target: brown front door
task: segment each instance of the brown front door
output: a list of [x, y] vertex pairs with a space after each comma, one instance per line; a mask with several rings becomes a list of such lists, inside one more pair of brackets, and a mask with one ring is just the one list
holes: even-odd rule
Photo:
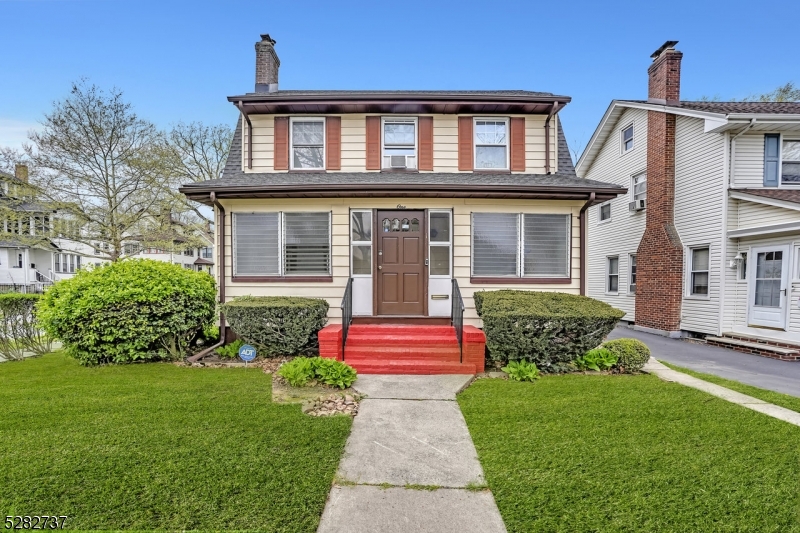
[[377, 299], [379, 315], [423, 315], [425, 307], [425, 274], [424, 270], [425, 244], [424, 211], [414, 211], [399, 210], [395, 211], [377, 211], [378, 248], [377, 261], [378, 283]]

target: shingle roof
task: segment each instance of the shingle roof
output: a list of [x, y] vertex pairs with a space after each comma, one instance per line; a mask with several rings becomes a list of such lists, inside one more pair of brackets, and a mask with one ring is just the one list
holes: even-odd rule
[[[675, 107], [690, 110], [724, 114], [800, 114], [800, 102], [726, 102], [704, 101], [681, 101], [676, 105], [671, 105], [668, 107]], [[652, 103], [645, 100], [624, 100], [624, 101], [636, 103]]]
[[256, 95], [269, 97], [302, 96], [332, 96], [355, 95], [361, 96], [390, 95], [395, 97], [410, 96], [521, 96], [556, 96], [552, 93], [522, 90], [281, 90], [267, 93], [246, 93], [250, 95]]
[[743, 188], [741, 189], [732, 189], [735, 191], [757, 196], [800, 204], [800, 189], [765, 189]]
[[194, 262], [193, 264], [198, 265], [214, 265], [214, 262], [204, 258], [200, 257], [198, 257]]

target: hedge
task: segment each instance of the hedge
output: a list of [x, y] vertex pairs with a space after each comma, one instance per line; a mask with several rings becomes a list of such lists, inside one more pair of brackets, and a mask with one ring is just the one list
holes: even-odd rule
[[599, 345], [625, 313], [603, 302], [587, 297], [555, 292], [536, 292], [515, 290], [477, 291], [474, 296], [476, 309], [483, 322], [486, 344], [491, 358], [496, 361], [505, 362], [517, 360], [525, 360], [535, 363], [542, 371], [555, 371]]
[[0, 295], [0, 356], [9, 360], [21, 360], [27, 351], [38, 355], [51, 351], [52, 341], [42, 329], [36, 318], [36, 305], [41, 296], [37, 294], [5, 293]]
[[318, 354], [318, 332], [326, 325], [329, 306], [326, 300], [296, 297], [257, 297], [248, 296], [236, 298], [220, 307], [233, 331], [245, 342], [254, 346], [261, 355], [269, 357]]
[[648, 346], [643, 342], [637, 339], [629, 338], [622, 338], [605, 342], [602, 347], [612, 352], [617, 358], [616, 366], [622, 371], [631, 373], [640, 371], [649, 359], [651, 354]]
[[84, 364], [122, 363], [155, 360], [173, 360], [187, 355], [188, 346], [214, 318], [216, 290], [213, 278], [206, 273], [192, 271], [170, 263], [144, 259], [129, 259], [89, 269], [81, 269], [73, 278], [58, 281], [43, 295], [38, 307], [38, 316], [43, 326], [53, 337], [62, 341], [68, 353]]

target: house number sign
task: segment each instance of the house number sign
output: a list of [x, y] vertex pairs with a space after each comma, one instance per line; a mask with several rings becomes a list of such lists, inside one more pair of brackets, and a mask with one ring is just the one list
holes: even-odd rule
[[246, 364], [251, 361], [255, 359], [256, 355], [256, 349], [250, 345], [245, 344], [240, 347], [238, 354], [239, 356]]

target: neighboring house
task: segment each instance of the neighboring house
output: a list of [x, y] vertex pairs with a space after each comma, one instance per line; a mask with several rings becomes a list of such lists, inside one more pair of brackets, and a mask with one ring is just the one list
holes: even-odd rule
[[184, 185], [181, 190], [187, 197], [215, 207], [216, 249], [224, 250], [224, 260], [217, 261], [216, 275], [223, 300], [243, 295], [290, 295], [326, 298], [330, 304], [330, 322], [341, 323], [340, 305], [350, 285], [353, 322], [450, 324], [452, 308], [461, 303], [451, 290], [455, 279], [463, 297], [466, 324], [479, 325], [472, 298], [474, 291], [504, 288], [581, 293], [583, 284], [582, 225], [586, 208], [625, 193], [626, 187], [577, 178], [558, 115], [571, 98], [531, 91], [326, 91], [278, 90], [279, 61], [269, 34], [256, 44], [256, 91], [228, 98], [241, 112], [226, 167], [220, 179]]
[[728, 102], [693, 102], [680, 100], [680, 68], [682, 55], [670, 41], [653, 54], [647, 100], [615, 100], [610, 105], [576, 166], [579, 177], [610, 182], [629, 189], [627, 194], [589, 209], [589, 271], [588, 294], [626, 311], [625, 319], [641, 329], [674, 336], [699, 335], [712, 342], [785, 359], [800, 358], [800, 272], [800, 103]]
[[204, 235], [203, 238], [207, 240], [207, 246], [196, 248], [185, 248], [181, 246], [181, 242], [176, 242], [174, 248], [170, 250], [159, 248], [143, 248], [139, 249], [137, 244], [125, 245], [131, 247], [130, 252], [125, 255], [137, 255], [136, 249], [138, 251], [138, 257], [163, 261], [172, 263], [194, 271], [206, 272], [213, 275], [213, 242], [210, 237]]

